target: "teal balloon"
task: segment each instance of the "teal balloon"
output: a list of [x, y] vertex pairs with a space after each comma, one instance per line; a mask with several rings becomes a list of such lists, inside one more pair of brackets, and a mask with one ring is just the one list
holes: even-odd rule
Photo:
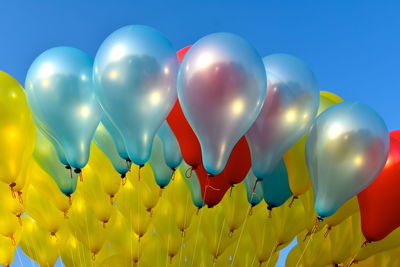
[[41, 127], [60, 144], [65, 155], [67, 162], [78, 172], [87, 164], [89, 157], [91, 140], [100, 121], [102, 112], [95, 95], [92, 82], [92, 69], [93, 63], [92, 58], [85, 53], [77, 49], [69, 47], [58, 47], [47, 50], [36, 58], [30, 67], [26, 79], [25, 88], [29, 105], [36, 118], [40, 123]]
[[264, 195], [263, 194], [263, 190], [262, 186], [258, 186], [254, 187], [257, 183], [257, 179], [253, 173], [251, 169], [250, 169], [246, 177], [243, 182], [244, 182], [246, 189], [247, 195], [247, 199], [251, 206], [255, 206], [259, 204], [263, 199]]
[[162, 142], [165, 162], [171, 169], [175, 170], [180, 165], [182, 161], [182, 157], [179, 145], [175, 136], [171, 130], [167, 122], [164, 122], [159, 129], [157, 134], [160, 138]]
[[42, 132], [39, 130], [37, 131], [35, 148], [33, 154], [33, 158], [38, 164], [56, 183], [62, 193], [68, 196], [74, 193], [76, 189], [77, 184], [78, 174], [75, 173], [65, 168], [66, 167], [57, 160], [57, 154], [56, 150], [53, 145]]
[[126, 161], [131, 162], [128, 155], [124, 141], [120, 133], [106, 114], [103, 114], [102, 121], [102, 123], [105, 128], [108, 132], [112, 138], [116, 147], [117, 151], [117, 152], [121, 158], [125, 159]]
[[289, 186], [288, 176], [285, 164], [282, 158], [275, 169], [269, 177], [262, 180], [261, 182], [263, 190], [264, 198], [265, 202], [268, 204], [268, 208], [270, 209], [281, 206], [284, 203], [292, 196], [292, 193]]
[[169, 40], [158, 31], [150, 27], [138, 25], [128, 25], [117, 30], [107, 37], [101, 45], [95, 57], [93, 78], [97, 96], [102, 107], [122, 136], [130, 159], [137, 165], [143, 165], [148, 161], [152, 152], [153, 139], [162, 123], [166, 118], [177, 98], [176, 87], [176, 79], [178, 68], [178, 63], [175, 50]]
[[337, 209], [349, 199], [365, 189], [378, 175], [386, 163], [389, 146], [389, 135], [385, 122], [373, 109], [366, 105], [356, 102], [344, 102], [332, 106], [320, 114], [314, 122], [306, 141], [306, 161], [314, 192], [315, 209], [321, 218], [329, 216], [335, 213]]
[[182, 163], [179, 168], [182, 176], [191, 193], [192, 201], [194, 205], [198, 208], [202, 208], [205, 204], [202, 198], [201, 190], [199, 181], [195, 171], [193, 171], [190, 178], [186, 178], [185, 175], [186, 171], [192, 167], [185, 162], [183, 160]]
[[169, 167], [166, 163], [164, 156], [163, 149], [163, 144], [159, 136], [155, 136], [153, 143], [151, 156], [149, 162], [152, 168], [157, 185], [161, 188], [165, 188], [169, 183], [171, 180], [174, 173], [174, 170]]
[[130, 167], [130, 163], [129, 163], [118, 154], [117, 148], [112, 137], [102, 123], [100, 123], [95, 133], [93, 140], [95, 143], [103, 152], [111, 162], [115, 170], [120, 173], [122, 178], [124, 178]]

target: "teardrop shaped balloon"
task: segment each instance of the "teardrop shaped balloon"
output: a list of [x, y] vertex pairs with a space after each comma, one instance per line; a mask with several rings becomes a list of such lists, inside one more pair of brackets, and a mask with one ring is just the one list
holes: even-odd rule
[[33, 153], [33, 157], [37, 163], [57, 184], [61, 192], [67, 196], [69, 196], [74, 193], [77, 185], [77, 174], [65, 168], [57, 159], [57, 155], [56, 150], [53, 145], [40, 130], [37, 131], [35, 149]]
[[100, 123], [95, 133], [93, 140], [98, 147], [103, 151], [111, 162], [115, 170], [120, 174], [123, 179], [130, 168], [130, 163], [126, 160], [122, 158], [118, 152], [117, 146], [116, 146], [114, 141], [111, 135], [102, 123]]
[[254, 186], [257, 182], [257, 178], [253, 174], [252, 170], [250, 170], [247, 175], [243, 182], [245, 183], [247, 195], [247, 199], [251, 206], [255, 206], [259, 204], [263, 199], [263, 188], [264, 187], [258, 186], [254, 188]]
[[186, 54], [180, 67], [177, 84], [179, 101], [185, 116], [200, 142], [202, 153], [203, 164], [208, 173], [215, 175], [223, 171], [234, 146], [250, 127], [260, 112], [266, 92], [266, 76], [263, 63], [257, 51], [246, 41], [240, 37], [229, 33], [215, 33], [204, 37], [195, 43]]
[[167, 166], [174, 170], [181, 164], [182, 160], [182, 156], [180, 150], [179, 145], [175, 136], [168, 125], [167, 122], [164, 122], [159, 129], [157, 134], [160, 138], [162, 142], [162, 148], [164, 156], [165, 162]]
[[63, 149], [67, 162], [79, 172], [87, 163], [89, 158], [90, 148], [90, 144], [101, 117], [101, 109], [96, 99], [93, 88], [92, 81], [92, 67], [93, 61], [91, 57], [85, 53], [77, 49], [69, 47], [56, 47], [46, 51], [36, 58], [30, 67], [26, 79], [25, 86], [29, 105], [36, 118], [43, 126], [49, 134], [57, 140]]
[[155, 136], [153, 143], [152, 149], [152, 153], [149, 162], [152, 168], [156, 182], [160, 187], [160, 188], [164, 188], [168, 185], [172, 178], [174, 171], [174, 170], [169, 167], [166, 163], [164, 156], [163, 149], [163, 144], [159, 136]]
[[121, 134], [124, 140], [129, 157], [136, 165], [142, 165], [147, 162], [150, 157], [152, 144], [154, 136], [171, 109], [176, 99], [176, 77], [178, 66], [175, 51], [168, 39], [156, 30], [150, 27], [138, 25], [130, 25], [119, 29], [106, 38], [98, 50], [94, 64], [94, 77], [95, 86], [100, 103], [104, 110]]
[[125, 143], [119, 131], [114, 125], [110, 119], [107, 114], [103, 113], [102, 121], [101, 122], [105, 128], [111, 136], [115, 144], [119, 156], [129, 162], [132, 162], [129, 158]]
[[315, 208], [320, 217], [326, 217], [332, 215], [344, 202], [357, 194], [368, 186], [376, 177], [382, 169], [387, 159], [389, 138], [387, 127], [381, 117], [372, 109], [366, 105], [356, 102], [343, 102], [330, 107], [316, 119], [310, 131], [306, 145], [306, 155], [307, 165], [315, 195]]
[[252, 162], [252, 169], [256, 177], [261, 180], [271, 175], [273, 171], [278, 164], [282, 157], [289, 149], [293, 145], [304, 135], [311, 125], [314, 118], [317, 113], [319, 100], [319, 92], [317, 83], [313, 73], [303, 61], [293, 56], [285, 54], [274, 54], [263, 58], [267, 76], [267, 94], [265, 98], [265, 103], [260, 114], [246, 135], [251, 152]]
[[188, 186], [191, 193], [192, 199], [193, 204], [199, 209], [203, 207], [205, 204], [202, 198], [201, 193], [200, 184], [196, 174], [197, 173], [193, 171], [191, 177], [189, 178], [185, 177], [185, 172], [189, 169], [191, 168], [184, 160], [179, 168], [180, 171], [184, 181], [187, 185]]
[[289, 199], [292, 195], [289, 185], [287, 172], [285, 164], [282, 159], [278, 164], [278, 165], [272, 173], [267, 179], [262, 180], [262, 184], [264, 200], [268, 205], [268, 209], [272, 209], [272, 208], [281, 206], [285, 201]]

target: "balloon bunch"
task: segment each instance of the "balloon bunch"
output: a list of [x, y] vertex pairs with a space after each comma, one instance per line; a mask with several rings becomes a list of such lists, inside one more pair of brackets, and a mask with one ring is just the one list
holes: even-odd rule
[[17, 244], [33, 260], [43, 266], [52, 266], [60, 256], [65, 266], [157, 266], [161, 265], [192, 266], [249, 266], [255, 264], [272, 266], [277, 262], [280, 250], [297, 238], [297, 243], [287, 258], [287, 266], [321, 266], [358, 263], [367, 265], [399, 264], [394, 255], [398, 252], [400, 217], [396, 211], [400, 169], [400, 131], [388, 132], [385, 123], [375, 111], [362, 103], [345, 101], [335, 94], [319, 90], [315, 75], [302, 60], [288, 54], [272, 54], [262, 59], [254, 47], [241, 37], [228, 33], [211, 34], [176, 52], [169, 40], [154, 28], [132, 24], [113, 32], [101, 45], [94, 59], [80, 50], [69, 47], [57, 47], [46, 51], [37, 57], [28, 70], [24, 89], [8, 74], [0, 72], [1, 147], [0, 170], [0, 264], [8, 266], [12, 263]]

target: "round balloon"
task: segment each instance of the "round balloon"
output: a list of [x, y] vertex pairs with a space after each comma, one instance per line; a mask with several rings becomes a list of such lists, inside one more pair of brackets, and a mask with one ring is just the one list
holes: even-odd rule
[[142, 165], [149, 160], [154, 136], [171, 109], [176, 99], [176, 76], [178, 68], [178, 63], [175, 51], [168, 39], [156, 30], [150, 27], [138, 25], [130, 25], [119, 29], [106, 38], [100, 47], [95, 58], [93, 78], [97, 95], [100, 103], [104, 110], [120, 133], [125, 143], [129, 157], [136, 165]]
[[56, 139], [63, 149], [66, 159], [71, 166], [75, 168], [78, 173], [87, 163], [89, 158], [90, 144], [101, 117], [101, 109], [96, 99], [93, 88], [92, 79], [92, 66], [93, 62], [90, 56], [77, 49], [69, 47], [56, 47], [46, 51], [36, 58], [30, 67], [26, 79], [25, 87], [29, 105], [36, 118], [50, 135]]
[[254, 124], [246, 134], [247, 139], [250, 147], [252, 160], [252, 169], [256, 177], [261, 180], [271, 175], [284, 154], [304, 135], [311, 125], [313, 120], [317, 113], [319, 101], [319, 92], [316, 80], [312, 72], [303, 61], [293, 56], [285, 54], [274, 54], [264, 58], [264, 63], [267, 74], [267, 93], [264, 105], [260, 114]]
[[385, 164], [388, 153], [389, 136], [387, 128], [381, 117], [372, 108], [357, 102], [342, 102], [331, 107], [319, 115], [312, 127], [308, 136], [306, 146], [306, 157], [307, 165], [315, 195], [315, 208], [320, 217], [326, 217], [332, 215], [344, 202], [357, 194], [368, 186], [374, 180]]
[[266, 76], [263, 63], [257, 51], [246, 41], [240, 37], [229, 33], [215, 33], [202, 38], [191, 47], [184, 58], [179, 71], [177, 84], [179, 101], [185, 116], [200, 142], [204, 167], [208, 173], [215, 175], [222, 172], [235, 145], [250, 127], [260, 112], [266, 92]]

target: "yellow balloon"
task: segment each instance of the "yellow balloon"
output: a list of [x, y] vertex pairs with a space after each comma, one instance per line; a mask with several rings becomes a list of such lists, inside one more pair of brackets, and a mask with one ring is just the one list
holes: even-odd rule
[[[137, 182], [136, 187], [132, 184], [131, 179], [127, 179], [126, 184], [121, 187], [117, 196], [116, 202], [118, 209], [124, 216], [130, 224], [136, 234], [141, 238], [147, 231], [151, 221], [152, 214], [146, 210], [146, 208], [143, 204], [142, 200], [143, 194], [141, 190], [143, 186], [142, 182]], [[135, 180], [134, 177], [132, 180]]]
[[298, 240], [298, 246], [301, 250], [301, 252], [295, 260], [294, 267], [299, 261], [305, 266], [311, 266], [320, 267], [327, 266], [330, 262], [330, 242], [324, 237], [324, 233], [321, 231], [315, 233], [306, 240], [302, 239], [305, 233], [300, 234]]
[[359, 210], [357, 197], [354, 197], [347, 201], [331, 216], [324, 218], [325, 223], [326, 222], [328, 232], [332, 228], [339, 224]]
[[53, 203], [38, 190], [36, 188], [32, 183], [28, 190], [27, 195], [27, 199], [25, 207], [28, 214], [31, 217], [35, 220], [44, 228], [52, 235], [56, 235], [64, 223], [64, 217], [63, 213], [59, 211]]
[[[313, 190], [310, 189], [299, 197], [299, 201], [293, 203], [293, 206], [298, 204], [298, 202], [303, 206], [304, 211], [304, 215], [302, 219], [304, 220], [306, 232], [305, 236], [302, 237], [302, 239], [306, 239], [311, 233], [316, 223], [317, 214], [314, 208], [314, 199]], [[324, 228], [325, 222], [324, 220], [323, 222], [319, 222], [318, 227], [317, 229], [314, 229], [314, 231], [319, 231]]]
[[248, 216], [250, 209], [247, 199], [246, 187], [245, 187], [244, 183], [240, 183], [231, 188], [231, 192], [226, 194], [220, 204], [222, 206], [225, 217], [226, 224], [230, 231], [232, 232], [239, 228], [243, 223], [245, 219]]
[[1, 235], [10, 239], [13, 243], [14, 244], [16, 244], [16, 233], [20, 228], [21, 226], [19, 221], [17, 217], [4, 207], [0, 204], [0, 235]]
[[[293, 266], [301, 267], [305, 267], [302, 260], [300, 258], [302, 253], [302, 250], [300, 246], [298, 244], [291, 249], [286, 258], [285, 265], [286, 266], [290, 267]], [[304, 236], [302, 235], [301, 234], [298, 238], [301, 239], [301, 236]], [[299, 258], [300, 260], [300, 262], [298, 264]]]
[[56, 236], [51, 236], [46, 229], [40, 226], [38, 222], [28, 217], [23, 217], [23, 231], [21, 239], [20, 245], [24, 253], [39, 264], [41, 266], [54, 266], [55, 263], [60, 254], [60, 252], [64, 245], [66, 240], [67, 234], [67, 229], [65, 228]]
[[24, 160], [32, 154], [35, 136], [34, 125], [32, 119], [31, 113], [28, 106], [22, 86], [12, 77], [4, 72], [0, 70], [0, 112], [1, 116], [0, 127], [0, 148], [2, 152], [0, 155], [0, 180], [13, 187], [16, 185], [16, 181], [21, 171]]
[[95, 168], [88, 164], [83, 171], [84, 181], [79, 185], [78, 190], [85, 200], [86, 204], [90, 206], [91, 210], [95, 213], [96, 217], [99, 221], [103, 223], [107, 223], [110, 219], [114, 211], [114, 207], [110, 200], [109, 196], [104, 192], [100, 179], [99, 175], [95, 172]]
[[[16, 247], [10, 239], [2, 236], [0, 236], [0, 265], [6, 266], [10, 266], [13, 261], [15, 252], [16, 251]], [[19, 243], [20, 234], [18, 240], [15, 240], [16, 243]]]
[[[305, 135], [284, 155], [284, 159], [288, 174], [290, 188], [293, 194], [294, 198], [296, 198], [300, 195], [305, 193], [311, 186], [307, 168], [306, 163], [305, 154], [305, 150], [306, 140], [307, 136]], [[332, 93], [324, 91], [320, 91], [320, 103], [317, 117], [322, 111], [335, 104], [339, 103], [343, 101], [340, 97]]]
[[89, 249], [93, 256], [97, 255], [103, 247], [104, 244], [108, 237], [110, 230], [112, 227], [112, 219], [106, 225], [98, 220], [95, 213], [81, 195], [77, 191], [74, 198], [74, 202], [69, 212], [69, 218], [70, 219], [66, 220], [69, 227], [71, 233], [81, 242]]
[[3, 207], [11, 213], [20, 218], [21, 215], [24, 210], [24, 206], [23, 204], [25, 201], [25, 194], [22, 195], [24, 199], [23, 199], [22, 203], [15, 194], [13, 195], [8, 185], [4, 183], [0, 183], [0, 202]]

